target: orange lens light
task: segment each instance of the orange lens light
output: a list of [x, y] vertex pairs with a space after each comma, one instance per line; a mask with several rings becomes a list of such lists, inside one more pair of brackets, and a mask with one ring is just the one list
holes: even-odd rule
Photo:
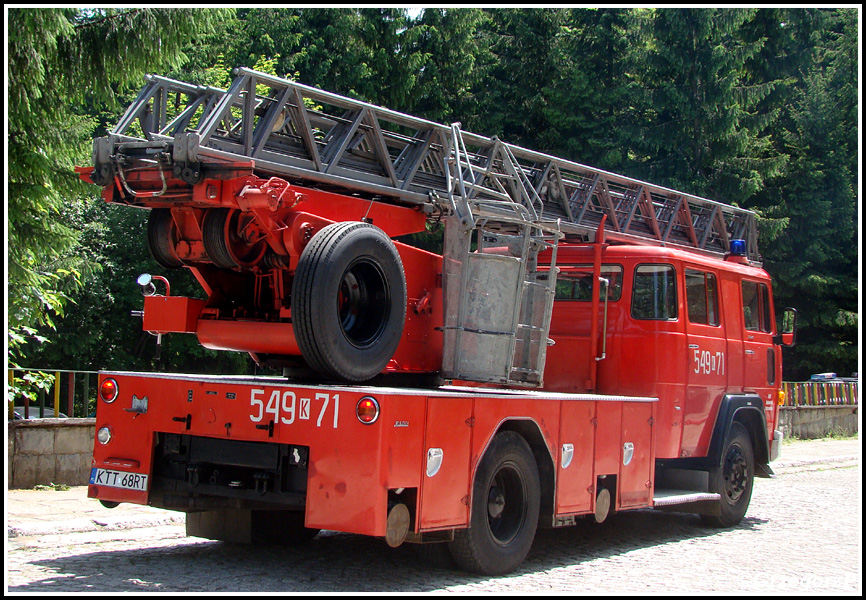
[[366, 396], [360, 399], [356, 407], [356, 413], [360, 422], [364, 424], [372, 424], [377, 420], [380, 410], [378, 402], [372, 397]]
[[104, 402], [109, 403], [113, 402], [117, 397], [119, 392], [117, 382], [113, 379], [109, 378], [102, 381], [100, 388], [100, 396]]

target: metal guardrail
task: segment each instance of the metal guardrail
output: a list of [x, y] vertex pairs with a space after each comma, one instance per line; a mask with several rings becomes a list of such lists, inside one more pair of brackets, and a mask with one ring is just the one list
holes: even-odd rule
[[46, 408], [51, 408], [54, 415], [64, 414], [68, 417], [88, 417], [92, 388], [94, 401], [97, 388], [90, 386], [91, 375], [97, 375], [99, 371], [89, 371], [46, 369], [22, 368], [18, 369], [8, 369], [8, 388], [36, 385], [24, 379], [24, 373], [41, 373], [54, 379], [51, 389], [51, 402], [48, 401], [48, 390], [38, 389], [36, 402], [30, 402], [29, 397], [23, 394], [17, 395], [11, 393], [7, 395], [8, 419], [14, 419], [14, 411], [21, 406], [23, 419], [44, 417]]
[[787, 407], [810, 406], [858, 405], [859, 381], [808, 381], [804, 382], [783, 382], [782, 388], [785, 393], [785, 403], [782, 405]]

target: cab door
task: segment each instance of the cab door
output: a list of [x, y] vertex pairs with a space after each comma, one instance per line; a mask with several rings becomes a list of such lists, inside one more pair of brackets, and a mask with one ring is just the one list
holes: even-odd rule
[[704, 456], [708, 450], [714, 417], [717, 412], [719, 403], [726, 390], [730, 357], [726, 333], [726, 324], [721, 314], [719, 298], [719, 275], [711, 269], [686, 264], [684, 270], [686, 298], [687, 366], [687, 378], [688, 383], [683, 414], [683, 430], [681, 456]]
[[777, 374], [776, 364], [779, 359], [776, 348], [773, 343], [773, 311], [771, 303], [769, 287], [766, 282], [744, 278], [741, 282], [743, 319], [744, 373], [744, 392], [757, 394], [766, 406], [768, 402], [772, 408], [774, 400], [774, 392], [778, 384], [776, 380]]

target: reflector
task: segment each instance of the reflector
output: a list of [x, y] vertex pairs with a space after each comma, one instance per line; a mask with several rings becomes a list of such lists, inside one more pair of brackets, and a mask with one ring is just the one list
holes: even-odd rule
[[111, 403], [117, 398], [119, 390], [118, 389], [117, 382], [113, 379], [109, 378], [102, 381], [100, 388], [100, 398], [107, 403]]
[[379, 406], [374, 397], [366, 396], [360, 399], [356, 407], [356, 413], [359, 420], [365, 424], [371, 424], [375, 422], [379, 415]]

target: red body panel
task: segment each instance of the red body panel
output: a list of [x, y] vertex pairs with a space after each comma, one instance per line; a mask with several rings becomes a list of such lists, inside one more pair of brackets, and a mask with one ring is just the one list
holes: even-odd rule
[[[623, 506], [649, 506], [651, 501], [646, 482], [652, 480], [652, 427], [647, 420], [656, 403], [652, 400], [472, 389], [415, 390], [394, 388], [306, 386], [291, 385], [272, 379], [262, 379], [104, 373], [117, 381], [120, 396], [112, 403], [98, 402], [96, 428], [109, 427], [114, 435], [107, 445], [95, 443], [93, 467], [149, 475], [152, 484], [155, 440], [158, 432], [222, 439], [301, 445], [309, 448], [305, 509], [307, 526], [377, 536], [385, 535], [387, 491], [408, 488], [418, 489], [416, 532], [468, 526], [474, 472], [494, 434], [502, 427], [517, 421], [530, 424], [540, 440], [542, 456], [567, 484], [557, 495], [556, 515], [571, 515], [591, 512], [593, 495], [587, 489], [598, 475], [612, 474], [621, 477]], [[101, 500], [160, 504], [148, 493], [91, 484], [87, 495]], [[382, 410], [376, 423], [364, 425], [354, 416], [355, 405], [364, 395], [377, 398]], [[426, 475], [426, 457], [429, 448], [442, 449], [443, 461], [438, 473]], [[564, 469], [560, 463], [560, 447], [569, 442], [577, 451], [573, 463]], [[145, 414], [130, 412], [133, 397], [149, 399]], [[636, 450], [628, 466], [623, 466], [623, 441], [631, 442]], [[597, 429], [587, 418], [597, 413], [600, 417]], [[571, 502], [569, 490], [577, 490], [578, 502]], [[272, 433], [263, 424], [274, 420]]]
[[[545, 372], [545, 388], [552, 391], [586, 393], [593, 362], [597, 362], [596, 392], [604, 394], [655, 397], [660, 400], [656, 408], [655, 459], [706, 456], [721, 399], [725, 394], [756, 393], [764, 400], [770, 440], [778, 408], [775, 400], [781, 375], [781, 361], [777, 355], [773, 368], [777, 371], [775, 386], [767, 383], [768, 351], [772, 351], [772, 331], [746, 331], [743, 322], [743, 302], [740, 282], [744, 279], [769, 285], [769, 276], [761, 269], [736, 262], [700, 257], [691, 252], [644, 246], [609, 246], [602, 249], [602, 264], [622, 267], [622, 290], [618, 300], [608, 302], [605, 359], [596, 361], [589, 351], [593, 304], [588, 301], [558, 300], [554, 304], [550, 336], [556, 343], [548, 349]], [[677, 275], [677, 318], [670, 320], [647, 320], [634, 318], [630, 311], [635, 270], [639, 265], [673, 265]], [[689, 319], [683, 271], [687, 269], [714, 274], [718, 283], [718, 325], [697, 324]], [[571, 265], [592, 265], [594, 249], [591, 245], [560, 248], [557, 264], [566, 274]], [[604, 331], [603, 313], [598, 311], [599, 339]]]

